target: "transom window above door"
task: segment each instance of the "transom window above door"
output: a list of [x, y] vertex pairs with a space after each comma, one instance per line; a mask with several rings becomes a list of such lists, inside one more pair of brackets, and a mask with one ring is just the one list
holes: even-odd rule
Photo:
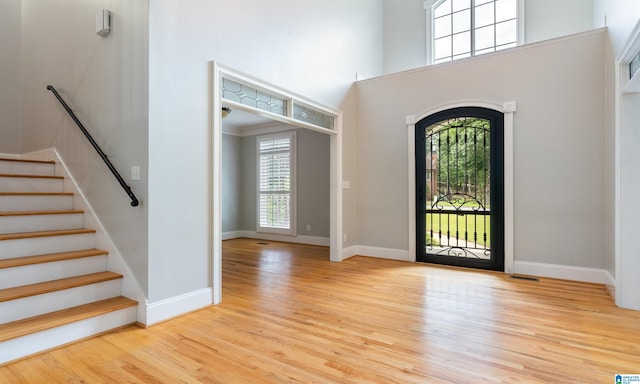
[[440, 63], [514, 47], [519, 43], [518, 12], [520, 0], [439, 0], [434, 2], [429, 10], [431, 25], [430, 50], [431, 63]]

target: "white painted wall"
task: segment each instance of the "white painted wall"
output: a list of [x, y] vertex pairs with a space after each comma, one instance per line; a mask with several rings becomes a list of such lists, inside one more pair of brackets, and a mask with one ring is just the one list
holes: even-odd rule
[[425, 0], [384, 0], [384, 73], [392, 73], [413, 68], [417, 68], [425, 65], [426, 55], [426, 18], [423, 4]]
[[[423, 4], [423, 0], [384, 0], [384, 73], [388, 74], [400, 71], [424, 66], [426, 61], [426, 33], [427, 23]], [[593, 0], [525, 0], [525, 43], [531, 43], [589, 30], [593, 28]]]
[[604, 21], [606, 17], [606, 27], [608, 28], [609, 42], [611, 43], [612, 53], [616, 54], [619, 53], [625, 44], [632, 30], [640, 17], [640, 2], [632, 0], [594, 0], [594, 24], [597, 26], [605, 26]]
[[[22, 114], [23, 118], [22, 151], [27, 152], [55, 146], [144, 290], [147, 288], [147, 162], [148, 70], [148, 0], [98, 0], [94, 1], [54, 0], [50, 1], [22, 0]], [[45, 86], [49, 83], [55, 86], [91, 133], [141, 201], [141, 207], [132, 208], [128, 197], [91, 146]], [[112, 33], [104, 38], [95, 34], [96, 11], [104, 8], [112, 10]], [[140, 165], [142, 181], [130, 181], [132, 165]]]
[[21, 109], [22, 96], [21, 83], [22, 74], [20, 65], [21, 61], [21, 0], [3, 0], [0, 4], [0, 120], [0, 152], [11, 153], [21, 153], [21, 130], [22, 126]]
[[482, 100], [500, 103], [517, 101], [517, 111], [514, 116], [514, 159], [515, 260], [592, 268], [604, 268], [605, 166], [602, 160], [605, 154], [603, 61], [605, 32], [600, 30], [563, 39], [520, 47], [512, 50], [364, 81], [358, 83], [357, 180], [357, 228], [359, 245], [405, 251], [408, 247], [407, 132], [405, 117], [445, 104], [468, 100]]
[[[209, 264], [211, 230], [209, 226], [210, 188], [210, 91], [211, 74], [209, 62], [213, 60], [340, 110], [357, 72], [378, 76], [382, 71], [382, 0], [311, 0], [303, 2], [288, 0], [261, 2], [237, 0], [175, 2], [167, 0], [150, 0], [149, 171], [149, 300], [153, 302], [207, 287], [209, 283], [208, 269], [202, 267]], [[354, 223], [356, 218], [347, 216], [343, 221]], [[343, 127], [349, 131], [356, 128], [352, 125]]]
[[525, 41], [528, 43], [536, 42], [590, 30], [594, 28], [593, 19], [593, 0], [525, 0]]
[[640, 256], [636, 241], [640, 226], [640, 208], [628, 202], [634, 201], [640, 188], [640, 181], [637, 176], [640, 163], [640, 136], [638, 128], [640, 124], [640, 94], [621, 94], [616, 89], [616, 59], [620, 54], [640, 17], [640, 2], [632, 0], [594, 0], [594, 24], [599, 25], [606, 23], [608, 31], [605, 49], [606, 81], [607, 85], [606, 94], [607, 165], [611, 172], [606, 181], [608, 186], [607, 193], [615, 199], [615, 203], [608, 207], [610, 213], [607, 217], [608, 229], [606, 260], [607, 268], [616, 280], [616, 303], [621, 307], [640, 310], [640, 281], [637, 277], [637, 273], [640, 269]]

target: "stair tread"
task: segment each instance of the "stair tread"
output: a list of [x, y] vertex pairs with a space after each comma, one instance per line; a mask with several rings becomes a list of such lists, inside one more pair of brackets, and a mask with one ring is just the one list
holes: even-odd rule
[[43, 237], [81, 234], [95, 233], [97, 231], [93, 229], [69, 229], [67, 230], [56, 230], [46, 231], [26, 232], [16, 233], [0, 234], [0, 241], [5, 240], [10, 240]]
[[21, 286], [8, 288], [0, 290], [0, 302], [4, 302], [31, 296], [82, 286], [122, 278], [122, 275], [112, 272], [107, 271], [49, 281]]
[[0, 177], [4, 177], [23, 178], [41, 178], [46, 179], [63, 180], [64, 178], [63, 176], [59, 176], [39, 175], [17, 174], [0, 174]]
[[0, 342], [6, 341], [71, 323], [138, 305], [138, 303], [122, 296], [112, 298], [94, 302], [53, 312], [0, 325]]
[[51, 262], [68, 260], [87, 257], [107, 255], [109, 251], [97, 249], [85, 249], [87, 250], [72, 251], [39, 255], [22, 257], [0, 260], [0, 269], [16, 267], [28, 265], [38, 264]]
[[26, 159], [12, 158], [0, 157], [0, 161], [16, 162], [31, 163], [46, 164], [50, 164], [55, 165], [55, 161], [51, 160], [40, 160]]
[[82, 214], [85, 212], [82, 210], [40, 210], [38, 211], [10, 211], [0, 212], [0, 217], [7, 216], [22, 216], [43, 215], [69, 214]]

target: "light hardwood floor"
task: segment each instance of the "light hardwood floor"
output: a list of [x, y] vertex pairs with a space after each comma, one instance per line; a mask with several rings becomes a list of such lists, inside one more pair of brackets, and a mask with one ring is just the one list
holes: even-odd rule
[[329, 263], [327, 248], [270, 242], [262, 246], [258, 240], [238, 239], [224, 242], [223, 303], [146, 329], [131, 327], [0, 367], [0, 383], [396, 383], [614, 383], [614, 373], [640, 373], [640, 312], [616, 309], [603, 286], [547, 279], [536, 282], [512, 279], [503, 274], [357, 257], [338, 263]]

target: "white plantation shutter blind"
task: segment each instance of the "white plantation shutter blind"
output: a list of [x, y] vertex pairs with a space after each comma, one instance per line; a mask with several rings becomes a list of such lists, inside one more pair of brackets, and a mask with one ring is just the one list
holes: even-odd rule
[[275, 229], [288, 231], [292, 229], [292, 206], [293, 154], [294, 138], [293, 133], [284, 133], [286, 134], [273, 135], [258, 137], [258, 222], [260, 229]]

